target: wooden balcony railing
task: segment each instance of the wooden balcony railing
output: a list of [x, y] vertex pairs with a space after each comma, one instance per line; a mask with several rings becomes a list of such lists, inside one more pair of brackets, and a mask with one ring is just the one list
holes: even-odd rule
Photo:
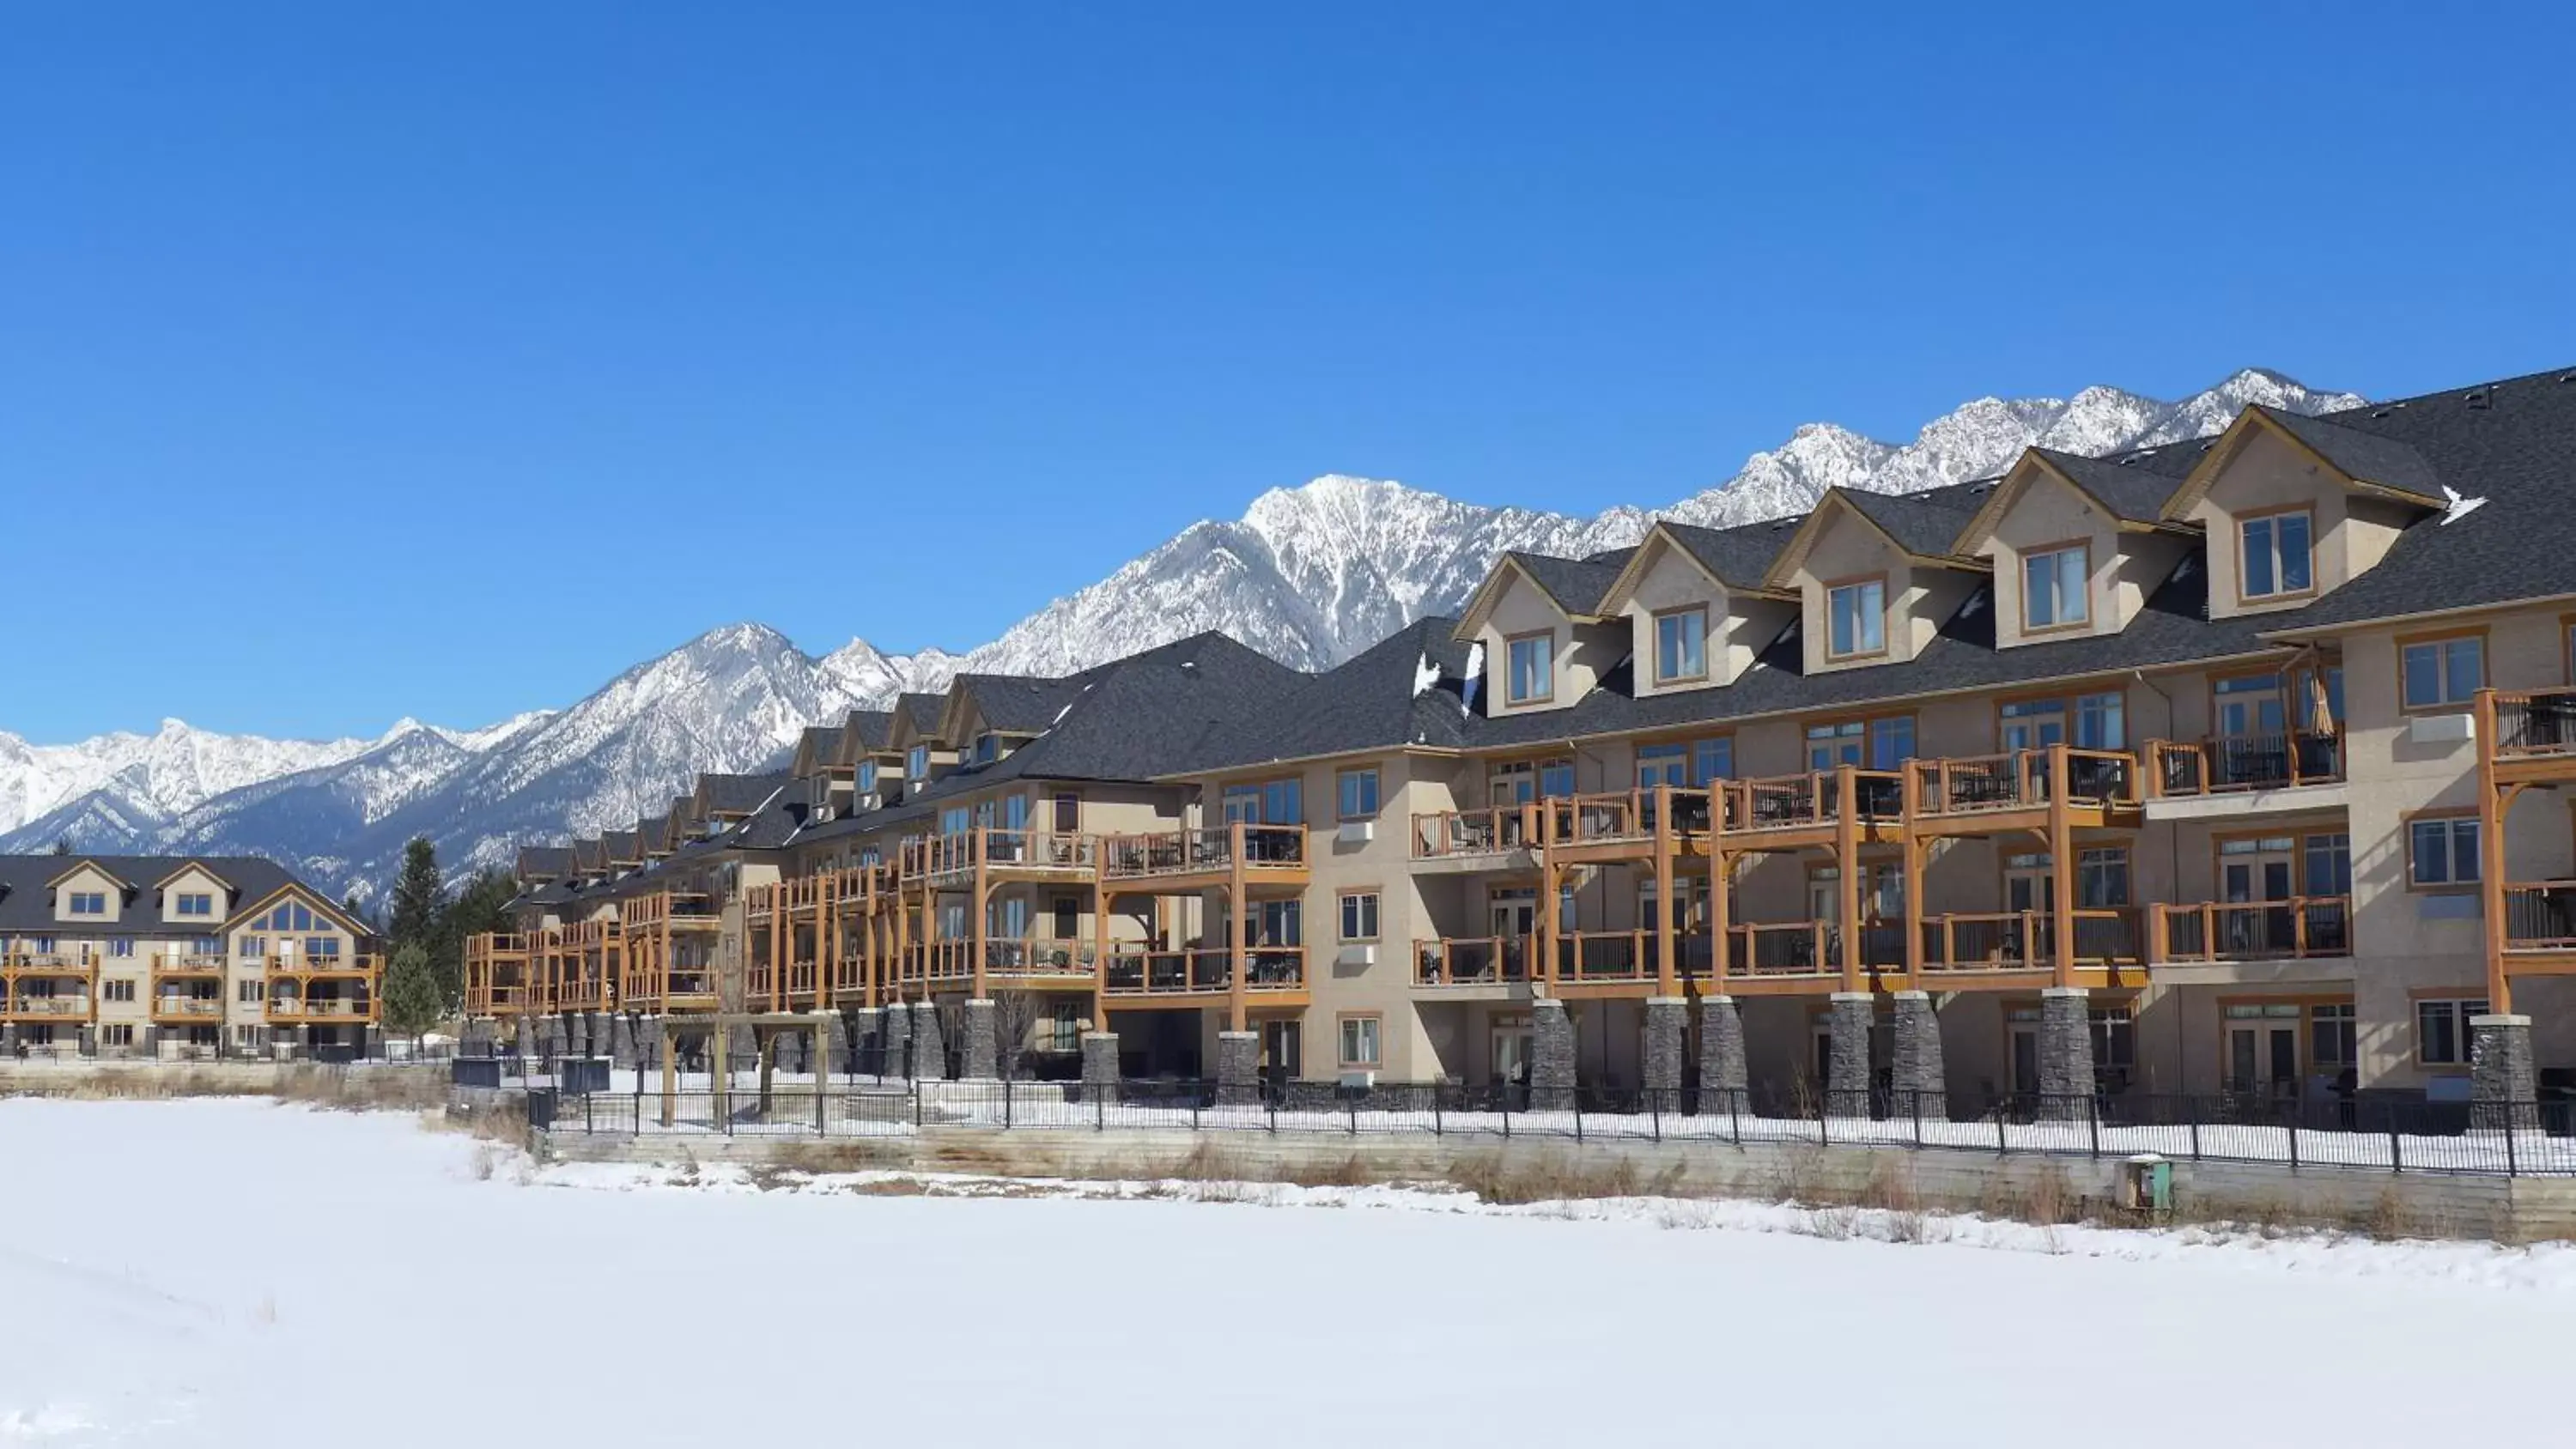
[[2505, 948], [2509, 951], [2576, 951], [2576, 880], [2509, 885], [2505, 887]]
[[1653, 838], [1658, 828], [1658, 799], [1669, 799], [1673, 818], [1671, 830], [1680, 835], [1703, 834], [1708, 830], [1712, 811], [1711, 792], [1702, 789], [1670, 788], [1661, 792], [1650, 787], [1623, 792], [1588, 794], [1542, 800], [1537, 805], [1552, 826], [1556, 844], [1588, 844], [1638, 841]]
[[270, 998], [266, 1005], [265, 1017], [271, 1024], [324, 1024], [368, 1022], [374, 1020], [375, 1010], [372, 1000], [347, 998], [290, 998]]
[[2558, 755], [2576, 753], [2576, 687], [2514, 692], [2492, 691], [2494, 754], [2500, 759]]
[[[2057, 940], [2054, 917], [2045, 911], [1992, 913], [1956, 913], [1924, 919], [1922, 961], [1925, 973], [2045, 969], [2054, 965]], [[2143, 914], [2137, 907], [2118, 908], [2079, 908], [2074, 913], [2076, 963], [2089, 965], [2143, 963]]]
[[[1842, 819], [1841, 777], [1838, 771], [1813, 771], [1803, 774], [1726, 782], [1717, 788], [1717, 798], [1723, 802], [1723, 828], [1729, 832], [1804, 828], [1837, 824]], [[1860, 770], [1853, 772], [1856, 816], [1861, 820], [1894, 821], [1903, 815], [1903, 776], [1891, 771]]]
[[982, 827], [904, 842], [902, 858], [906, 875], [945, 876], [971, 872], [979, 866], [1025, 870], [1090, 871], [1098, 861], [1098, 836], [1018, 828]]
[[273, 955], [267, 958], [265, 970], [269, 975], [304, 976], [333, 975], [338, 976], [372, 976], [376, 970], [376, 958], [360, 955], [311, 955], [299, 953], [285, 956]]
[[[1162, 950], [1114, 946], [1103, 964], [1102, 989], [1103, 995], [1225, 995], [1232, 989], [1232, 962], [1227, 946], [1204, 946]], [[1304, 947], [1258, 946], [1247, 948], [1246, 991], [1251, 994], [1297, 990], [1304, 986]]]
[[1728, 969], [1731, 974], [1753, 977], [1801, 977], [1835, 975], [1841, 971], [1840, 931], [1835, 925], [1824, 921], [1734, 924], [1728, 930]]
[[2350, 896], [2334, 895], [2259, 902], [2155, 905], [2155, 961], [2200, 962], [2337, 957], [2353, 954]]
[[218, 975], [224, 971], [227, 958], [220, 954], [192, 953], [164, 953], [154, 957], [152, 971], [155, 976], [185, 976]]
[[47, 1018], [66, 1018], [87, 1017], [91, 1012], [91, 1001], [85, 996], [19, 996], [8, 1004], [7, 1013], [11, 1015]]
[[1524, 803], [1473, 810], [1414, 814], [1413, 821], [1412, 854], [1416, 860], [1497, 854], [1536, 847], [1540, 839], [1536, 803]]
[[1427, 987], [1466, 986], [1490, 986], [1529, 981], [1537, 953], [1535, 942], [1528, 938], [1499, 936], [1484, 938], [1440, 938], [1415, 942], [1416, 984]]
[[986, 940], [985, 947], [987, 977], [1014, 978], [1065, 978], [1088, 979], [1096, 969], [1098, 957], [1096, 944], [1086, 941], [1045, 938]]
[[96, 973], [99, 964], [96, 958], [61, 952], [23, 953], [7, 960], [7, 968], [12, 974], [23, 975], [85, 976]]
[[[1105, 837], [1100, 844], [1102, 874], [1108, 879], [1125, 880], [1231, 871], [1234, 863], [1234, 826]], [[1244, 867], [1249, 872], [1298, 869], [1306, 866], [1304, 826], [1248, 824], [1242, 826]]]
[[[1942, 816], [2049, 806], [2061, 787], [2068, 803], [2094, 805], [2134, 803], [2138, 798], [2136, 761], [2126, 752], [2051, 747], [1972, 757], [1947, 757], [1909, 762], [1908, 771], [1914, 779], [1918, 815]], [[2057, 758], [2063, 754], [2065, 781], [2058, 781]]]
[[224, 1010], [224, 1001], [219, 997], [206, 997], [161, 995], [152, 998], [151, 1013], [156, 1019], [185, 1020], [199, 1020], [221, 1018]]
[[2286, 734], [2214, 737], [2193, 741], [2150, 740], [2146, 749], [2148, 788], [2161, 797], [2192, 797], [2233, 791], [2284, 788], [2339, 781], [2345, 777], [2341, 738], [2331, 733], [2309, 731]]

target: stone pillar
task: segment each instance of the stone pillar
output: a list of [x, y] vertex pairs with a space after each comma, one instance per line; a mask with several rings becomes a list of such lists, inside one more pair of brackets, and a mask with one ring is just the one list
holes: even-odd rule
[[568, 1012], [563, 1015], [565, 1035], [564, 1055], [573, 1058], [584, 1058], [590, 1055], [590, 1019], [586, 1012]]
[[729, 1067], [755, 1067], [759, 1059], [760, 1047], [758, 1034], [750, 1025], [738, 1025], [728, 1029], [726, 1050]]
[[884, 1071], [881, 1054], [883, 1049], [882, 1012], [876, 1008], [860, 1008], [850, 1012], [847, 1019], [848, 1047], [847, 1070], [854, 1075], [881, 1075]]
[[897, 1003], [883, 1009], [880, 1026], [883, 1051], [882, 1075], [889, 1079], [909, 1079], [913, 1074], [910, 1060], [911, 1036], [911, 1009], [907, 1004]]
[[13, 1023], [0, 1024], [0, 1051], [13, 1052], [19, 1043], [20, 1035], [17, 1025]]
[[96, 1028], [85, 1024], [79, 1028], [78, 1054], [83, 1057], [96, 1057], [97, 1051]]
[[1255, 1032], [1220, 1031], [1217, 1040], [1217, 1105], [1256, 1105], [1260, 1099], [1258, 1078], [1259, 1038]]
[[2038, 1116], [2046, 1120], [2084, 1121], [2089, 1118], [2095, 1081], [2088, 993], [2085, 988], [2055, 987], [2043, 989], [2038, 1049], [2042, 1101]]
[[1749, 1069], [1743, 1025], [1736, 1001], [1728, 995], [1704, 998], [1701, 1005], [1699, 1080], [1701, 1113], [1717, 1114], [1748, 1109]]
[[1946, 1077], [1940, 1021], [1928, 992], [1916, 990], [1894, 992], [1893, 1095], [1889, 1110], [1897, 1117], [1914, 1117], [1928, 1121], [1947, 1121]]
[[638, 1071], [658, 1071], [662, 1064], [662, 1054], [664, 1050], [663, 1019], [658, 1017], [646, 1016], [638, 1019], [634, 1028], [634, 1049]]
[[825, 1042], [827, 1056], [825, 1061], [817, 1064], [817, 1076], [827, 1076], [832, 1073], [854, 1074], [856, 1070], [853, 1054], [853, 1046], [856, 1039], [851, 1013], [835, 1011], [828, 1020]]
[[1576, 1046], [1573, 1027], [1563, 1002], [1554, 998], [1536, 998], [1531, 1001], [1532, 1029], [1529, 1111], [1570, 1111], [1575, 1107], [1576, 1081]]
[[1829, 1116], [1858, 1118], [1870, 1116], [1871, 1033], [1875, 1018], [1875, 1001], [1867, 992], [1836, 992], [1830, 997], [1828, 1021], [1828, 1079], [1826, 1083], [1826, 1109]]
[[999, 1077], [999, 1056], [997, 1003], [989, 999], [970, 999], [964, 1002], [961, 1077], [974, 1080], [991, 1080]]
[[2483, 1015], [2470, 1019], [2472, 1126], [2488, 1129], [2537, 1130], [2536, 1097], [2536, 1081], [2530, 1016], [2518, 1015]]
[[1670, 1113], [1679, 1110], [1679, 1095], [1683, 1083], [1684, 1039], [1687, 1028], [1687, 1003], [1679, 997], [1648, 999], [1644, 1004], [1644, 1034], [1642, 1048], [1641, 1081], [1647, 1095], [1647, 1108]]
[[369, 1026], [364, 1030], [360, 1048], [362, 1059], [382, 1059], [384, 1055], [384, 1036], [382, 1026]]
[[539, 1023], [539, 1055], [548, 1058], [559, 1057], [565, 1053], [567, 1037], [563, 1017], [558, 1014], [549, 1014]]
[[637, 1068], [636, 1037], [633, 1021], [625, 1013], [615, 1013], [609, 1019], [609, 1051], [614, 1069], [628, 1070]]
[[160, 1030], [157, 1026], [146, 1024], [143, 1029], [141, 1037], [142, 1055], [148, 1060], [157, 1060], [159, 1056]]
[[922, 1080], [943, 1080], [946, 1076], [946, 1049], [943, 1026], [935, 1003], [924, 1001], [912, 1005], [913, 1076]]
[[1104, 1096], [1113, 1101], [1121, 1078], [1119, 1058], [1119, 1038], [1114, 1032], [1090, 1031], [1081, 1035], [1081, 1078], [1084, 1101]]
[[515, 1042], [517, 1054], [524, 1059], [536, 1056], [539, 1050], [535, 1023], [529, 1015], [523, 1013], [515, 1018]]

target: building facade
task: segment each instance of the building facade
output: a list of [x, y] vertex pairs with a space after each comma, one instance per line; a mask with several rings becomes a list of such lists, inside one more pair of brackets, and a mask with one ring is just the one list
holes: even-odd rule
[[2000, 476], [1901, 497], [1832, 490], [1807, 517], [1715, 530], [1658, 522], [1636, 547], [1581, 560], [1505, 554], [1458, 617], [1422, 620], [1330, 672], [1298, 673], [1207, 635], [1059, 680], [978, 676], [814, 732], [773, 777], [709, 777], [665, 818], [526, 861], [521, 933], [475, 943], [478, 1011], [526, 1036], [616, 1042], [619, 1018], [715, 1009], [837, 1012], [853, 1047], [921, 1074], [986, 1076], [1006, 1065], [1106, 1077], [1501, 1083], [1536, 1091], [1709, 1089], [1978, 1103], [1998, 1097], [2192, 1093], [2295, 1100], [2374, 1094], [2529, 1097], [2576, 1068], [2576, 810], [2576, 523], [2576, 374], [2545, 373], [2311, 419], [2252, 407], [2218, 436], [2097, 459], [2032, 448]]
[[275, 863], [259, 858], [54, 855], [0, 855], [0, 1054], [160, 1059], [303, 1059], [362, 1054], [379, 1039], [378, 958], [366, 927]]

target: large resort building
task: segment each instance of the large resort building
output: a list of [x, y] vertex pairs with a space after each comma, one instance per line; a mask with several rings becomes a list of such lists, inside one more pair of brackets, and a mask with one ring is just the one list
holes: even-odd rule
[[166, 1059], [343, 1059], [366, 1053], [379, 1041], [378, 961], [370, 932], [320, 893], [270, 860], [248, 857], [139, 857], [67, 854], [0, 856], [0, 1055]]
[[921, 1076], [1201, 1077], [1246, 1095], [1269, 1081], [1509, 1083], [1535, 1092], [1748, 1090], [1965, 1105], [2012, 1094], [2531, 1097], [2576, 1063], [2576, 523], [2576, 373], [2547, 373], [2313, 418], [2249, 408], [2218, 436], [2101, 458], [2030, 449], [2000, 476], [1905, 496], [1834, 490], [1807, 517], [1715, 530], [1659, 522], [1636, 547], [1585, 559], [1503, 555], [1458, 618], [1424, 619], [1333, 670], [1303, 674], [1207, 634], [1058, 680], [963, 675], [946, 691], [808, 732], [787, 769], [763, 777], [711, 776], [633, 830], [522, 853], [518, 930], [470, 943], [470, 1011], [533, 1049], [640, 1053], [691, 1017], [827, 1013], [853, 1067]]

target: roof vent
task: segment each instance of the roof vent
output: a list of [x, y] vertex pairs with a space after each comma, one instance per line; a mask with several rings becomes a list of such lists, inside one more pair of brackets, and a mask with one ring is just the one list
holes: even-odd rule
[[2390, 416], [2392, 409], [2385, 407], [2381, 407], [2372, 410], [2370, 416], [2374, 418], [2385, 418]]
[[2491, 396], [2486, 389], [2479, 389], [2468, 393], [2465, 399], [2466, 405], [2473, 409], [2488, 409], [2491, 405]]

